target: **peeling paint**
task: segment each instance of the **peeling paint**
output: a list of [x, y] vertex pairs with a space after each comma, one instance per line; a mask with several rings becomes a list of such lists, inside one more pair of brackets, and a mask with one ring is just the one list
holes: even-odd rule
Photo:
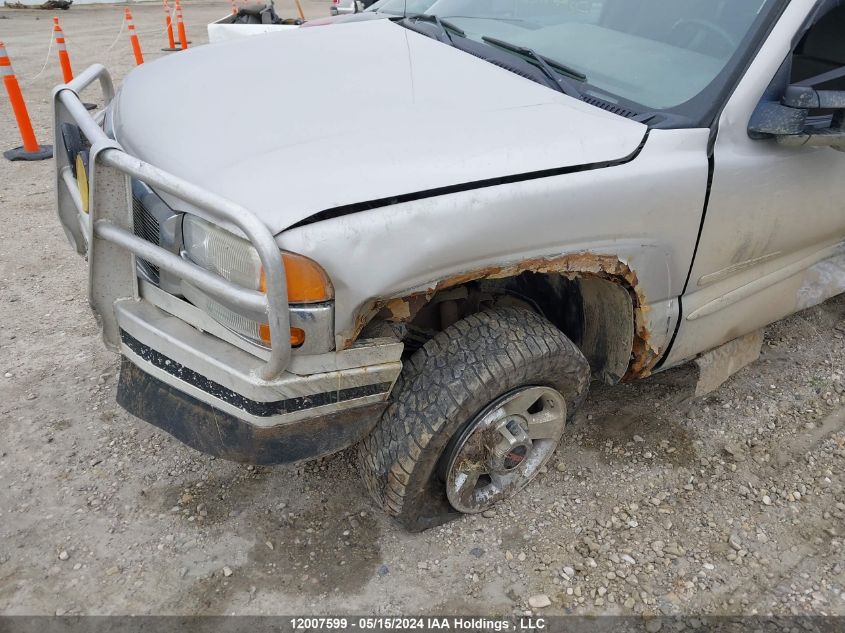
[[392, 322], [402, 323], [412, 320], [437, 292], [475, 281], [503, 279], [517, 276], [525, 272], [545, 274], [556, 273], [572, 280], [586, 276], [595, 276], [624, 286], [631, 294], [634, 309], [635, 333], [632, 349], [632, 358], [624, 380], [629, 380], [648, 376], [659, 358], [659, 350], [651, 344], [647, 318], [649, 307], [635, 272], [617, 256], [582, 252], [551, 258], [533, 258], [514, 263], [488, 267], [446, 277], [434, 283], [428, 290], [405, 296], [371, 300], [356, 315], [352, 330], [340, 333], [343, 349], [349, 347], [357, 338], [367, 323], [376, 317]]
[[386, 308], [390, 313], [391, 321], [400, 322], [412, 319], [411, 318], [411, 310], [409, 302], [399, 297], [388, 302]]

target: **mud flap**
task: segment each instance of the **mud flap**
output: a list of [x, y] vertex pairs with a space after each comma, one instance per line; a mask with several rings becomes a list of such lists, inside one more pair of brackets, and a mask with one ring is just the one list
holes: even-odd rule
[[759, 358], [761, 352], [763, 340], [763, 330], [761, 329], [728, 342], [702, 355], [694, 361], [699, 373], [695, 388], [695, 397], [699, 397], [716, 390], [734, 374]]

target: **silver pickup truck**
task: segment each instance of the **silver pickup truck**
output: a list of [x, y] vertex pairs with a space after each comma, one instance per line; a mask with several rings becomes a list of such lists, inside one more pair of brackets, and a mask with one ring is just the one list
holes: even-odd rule
[[[116, 93], [106, 70], [97, 64], [54, 91], [58, 216], [71, 243], [88, 260], [90, 301], [107, 345], [122, 355], [118, 400], [125, 409], [201, 451], [236, 461], [267, 464], [313, 459], [356, 444], [365, 486], [382, 507], [411, 530], [426, 529], [461, 513], [479, 512], [523, 489], [548, 462], [593, 378], [610, 384], [634, 380], [708, 354], [726, 376], [739, 365], [735, 353], [718, 354], [770, 323], [845, 291], [845, 4], [839, 0], [438, 0], [425, 13], [251, 37], [198, 48], [137, 67]], [[108, 106], [93, 118], [79, 99], [84, 88], [98, 82]], [[334, 64], [335, 52], [355, 50], [356, 66]]]

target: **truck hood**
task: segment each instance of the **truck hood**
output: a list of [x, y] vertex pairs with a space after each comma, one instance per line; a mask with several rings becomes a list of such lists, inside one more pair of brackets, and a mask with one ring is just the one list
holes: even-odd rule
[[[129, 153], [250, 209], [276, 233], [320, 211], [420, 192], [428, 192], [526, 174], [619, 160], [633, 154], [644, 138], [646, 126], [596, 108], [384, 19], [268, 34], [199, 47], [140, 66], [127, 77], [115, 103], [113, 118], [116, 139]], [[187, 204], [164, 197], [176, 209], [191, 211]]]

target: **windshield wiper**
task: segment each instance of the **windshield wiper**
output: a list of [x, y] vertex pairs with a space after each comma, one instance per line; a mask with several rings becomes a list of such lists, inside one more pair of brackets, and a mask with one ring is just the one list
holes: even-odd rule
[[410, 20], [427, 22], [436, 26], [440, 32], [440, 37], [436, 38], [440, 41], [450, 44], [454, 43], [450, 31], [462, 37], [466, 37], [466, 33], [460, 28], [448, 21], [444, 20], [433, 14], [418, 14], [405, 17], [404, 20], [406, 23]]
[[561, 82], [560, 78], [561, 74], [582, 82], [587, 81], [587, 76], [582, 72], [536, 53], [533, 49], [519, 45], [513, 44], [493, 37], [483, 36], [482, 41], [502, 49], [510, 51], [533, 60], [544, 74], [549, 78], [560, 92], [579, 99], [581, 95], [579, 90], [569, 82]]

